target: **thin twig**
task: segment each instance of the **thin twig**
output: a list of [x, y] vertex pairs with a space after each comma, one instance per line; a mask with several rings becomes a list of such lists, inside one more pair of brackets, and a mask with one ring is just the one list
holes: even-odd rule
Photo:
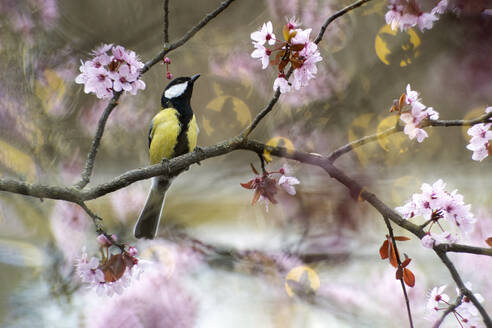
[[169, 0], [164, 0], [164, 44], [165, 46], [168, 42], [169, 44], [169, 9], [168, 11]]
[[485, 310], [481, 304], [470, 290], [466, 287], [456, 269], [454, 265], [449, 259], [446, 253], [438, 249], [434, 248], [435, 252], [439, 257], [447, 268], [460, 291], [460, 294], [469, 298], [470, 300], [477, 309], [481, 315], [486, 327], [492, 327], [492, 321], [488, 314]]
[[[396, 126], [375, 134], [363, 137], [359, 139], [340, 147], [334, 151], [329, 154], [328, 157], [333, 162], [337, 159], [342, 155], [347, 153], [354, 149], [363, 145], [371, 142], [376, 141], [381, 138], [399, 132], [404, 131], [399, 125], [397, 120]], [[467, 120], [428, 120], [423, 123], [421, 127], [422, 128], [431, 126], [436, 127], [465, 126], [470, 126], [481, 123], [485, 123], [489, 122], [492, 116], [492, 112], [481, 115], [481, 116], [475, 119]]]
[[[401, 261], [398, 250], [397, 245], [389, 219], [387, 217], [383, 216], [383, 218], [387, 227], [393, 246], [399, 269], [400, 267], [401, 269]], [[403, 278], [403, 274], [402, 277], [399, 279], [401, 284], [406, 304], [406, 307], [409, 320], [410, 326], [412, 328], [414, 327], [413, 322], [410, 305], [410, 303]]]
[[317, 36], [314, 41], [314, 43], [318, 44], [322, 39], [325, 32], [329, 24], [330, 24], [336, 19], [344, 15], [350, 11], [361, 6], [365, 3], [366, 3], [372, 0], [360, 0], [338, 11], [334, 14], [328, 18], [322, 26]]
[[463, 297], [463, 296], [461, 293], [457, 298], [455, 302], [449, 306], [441, 316], [439, 320], [434, 323], [433, 328], [438, 328], [443, 322], [447, 316], [448, 315], [453, 312], [454, 312], [457, 307], [461, 305]]
[[[265, 116], [272, 110], [274, 106], [277, 102], [280, 96], [280, 92], [278, 88], [274, 94], [270, 101], [267, 105], [253, 120], [250, 125], [245, 128], [241, 134], [242, 137], [247, 138]], [[316, 45], [321, 41], [326, 30], [330, 23], [352, 10], [371, 0], [360, 0], [344, 8], [327, 18], [327, 19], [321, 28], [314, 42]], [[291, 67], [285, 78], [288, 80], [294, 69]]]
[[73, 186], [79, 189], [83, 189], [90, 181], [94, 165], [94, 163], [97, 153], [104, 131], [109, 116], [118, 103], [118, 99], [121, 97], [121, 92], [116, 92], [106, 107], [98, 123], [98, 127], [89, 152], [86, 162], [85, 167], [81, 175], [81, 180]]
[[208, 14], [198, 23], [194, 26], [182, 37], [178, 40], [172, 43], [168, 47], [164, 47], [158, 55], [152, 59], [147, 62], [141, 70], [140, 73], [143, 74], [148, 71], [151, 67], [162, 60], [166, 54], [175, 49], [178, 48], [184, 44], [190, 39], [208, 23], [214, 18], [216, 17], [231, 4], [234, 0], [228, 0], [221, 3], [219, 7], [212, 12]]

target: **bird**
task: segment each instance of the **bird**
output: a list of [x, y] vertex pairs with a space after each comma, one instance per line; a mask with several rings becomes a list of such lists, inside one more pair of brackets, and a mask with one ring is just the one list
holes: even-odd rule
[[[151, 165], [167, 161], [175, 157], [194, 151], [197, 145], [198, 127], [195, 116], [191, 107], [191, 98], [195, 81], [199, 78], [201, 74], [197, 74], [190, 77], [178, 77], [171, 81], [164, 90], [161, 99], [162, 110], [152, 118], [148, 137], [149, 149], [149, 161]], [[134, 229], [134, 237], [139, 238], [152, 239], [156, 236], [165, 201], [166, 193], [170, 186], [173, 177], [164, 175], [152, 178], [152, 184], [144, 206], [139, 216]]]

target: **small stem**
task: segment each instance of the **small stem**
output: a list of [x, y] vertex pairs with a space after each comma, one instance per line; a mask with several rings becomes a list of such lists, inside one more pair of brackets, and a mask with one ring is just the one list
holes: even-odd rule
[[[386, 216], [382, 216], [385, 222], [392, 242], [399, 269], [401, 266], [401, 262], [398, 249], [396, 241], [394, 237], [393, 230], [391, 224], [389, 220]], [[410, 326], [411, 328], [415, 327], [413, 325], [413, 321], [411, 312], [409, 299], [406, 290], [405, 284], [402, 276], [402, 278], [399, 279], [401, 284], [406, 304], [407, 312], [409, 320]]]
[[169, 28], [169, 9], [168, 11], [169, 0], [164, 0], [164, 44], [170, 43], [169, 42], [169, 32], [168, 34]]

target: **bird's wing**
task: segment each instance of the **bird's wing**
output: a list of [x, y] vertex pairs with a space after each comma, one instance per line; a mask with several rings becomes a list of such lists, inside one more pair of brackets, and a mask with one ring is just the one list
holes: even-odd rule
[[148, 147], [150, 148], [153, 135], [153, 130], [154, 120], [152, 120], [150, 126], [150, 128], [148, 134]]
[[149, 154], [150, 152], [150, 163], [153, 164], [159, 163], [164, 158], [172, 158], [174, 153], [174, 149], [178, 141], [178, 136], [181, 130], [181, 127], [176, 109], [172, 108], [167, 108], [160, 111], [153, 119], [153, 127], [151, 131], [151, 140]]

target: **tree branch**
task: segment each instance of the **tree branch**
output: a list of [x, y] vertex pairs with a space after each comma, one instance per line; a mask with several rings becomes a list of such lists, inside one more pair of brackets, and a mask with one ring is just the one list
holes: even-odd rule
[[169, 9], [168, 11], [169, 0], [164, 0], [164, 45], [166, 45], [169, 41]]
[[452, 277], [460, 291], [460, 294], [469, 298], [481, 315], [486, 327], [492, 327], [492, 321], [487, 313], [481, 304], [476, 298], [473, 294], [464, 284], [461, 278], [453, 264], [449, 259], [445, 252], [435, 248], [434, 249], [436, 253], [448, 269]]
[[314, 43], [318, 44], [322, 39], [325, 32], [329, 24], [330, 24], [336, 19], [344, 15], [350, 11], [357, 8], [370, 1], [372, 0], [360, 0], [338, 11], [334, 14], [328, 18], [322, 26], [317, 36], [314, 41]]
[[445, 311], [442, 315], [439, 320], [434, 323], [433, 328], [437, 328], [440, 327], [440, 326], [447, 316], [447, 315], [451, 313], [462, 303], [463, 296], [461, 293], [457, 298], [454, 304], [451, 304]]
[[228, 0], [221, 3], [219, 7], [212, 12], [208, 14], [198, 23], [194, 26], [182, 37], [178, 40], [172, 43], [167, 47], [166, 47], [155, 57], [146, 63], [141, 70], [141, 74], [143, 74], [149, 70], [155, 64], [163, 59], [166, 54], [173, 50], [178, 48], [184, 44], [190, 39], [208, 23], [214, 18], [216, 17], [231, 4], [234, 0]]
[[86, 162], [85, 167], [81, 175], [81, 180], [73, 186], [79, 189], [83, 189], [90, 181], [90, 178], [92, 174], [94, 163], [101, 140], [104, 132], [105, 126], [110, 114], [117, 105], [118, 104], [118, 100], [121, 96], [121, 92], [116, 92], [106, 107], [98, 123], [98, 127], [89, 152]]
[[[403, 131], [402, 127], [399, 124], [399, 119], [396, 123], [396, 126], [375, 134], [363, 137], [340, 147], [328, 155], [328, 158], [333, 162], [337, 159], [344, 154], [349, 152], [354, 149], [363, 145], [371, 142], [376, 141], [380, 138], [388, 136], [395, 133]], [[469, 120], [427, 120], [422, 126], [422, 128], [432, 126], [438, 127], [461, 126], [470, 126], [481, 123], [489, 123], [492, 116], [492, 111], [491, 113], [487, 113], [475, 119]]]

